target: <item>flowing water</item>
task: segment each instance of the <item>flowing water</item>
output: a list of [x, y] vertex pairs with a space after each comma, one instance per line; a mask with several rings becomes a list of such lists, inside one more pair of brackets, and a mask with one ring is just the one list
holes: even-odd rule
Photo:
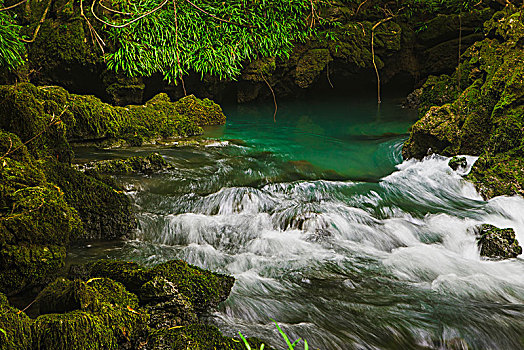
[[[205, 136], [215, 141], [190, 146], [155, 149], [176, 165], [176, 169], [149, 176], [127, 176], [119, 178], [135, 201], [139, 215], [139, 229], [134, 240], [122, 243], [104, 243], [73, 249], [70, 254], [71, 261], [81, 261], [108, 256], [152, 264], [179, 257], [199, 266], [235, 276], [236, 281], [229, 299], [210, 318], [225, 334], [234, 335], [239, 331], [248, 336], [257, 336], [279, 347], [283, 342], [271, 320], [275, 319], [292, 338], [304, 337], [313, 349], [461, 349], [467, 343], [471, 349], [524, 349], [524, 262], [522, 258], [503, 261], [486, 260], [479, 256], [473, 226], [483, 223], [515, 228], [519, 242], [524, 242], [524, 199], [501, 197], [485, 202], [461, 176], [469, 169], [453, 172], [444, 157], [430, 157], [422, 161], [402, 161], [401, 148], [408, 128], [417, 116], [386, 101], [379, 110], [370, 100], [352, 101], [333, 99], [281, 105], [274, 124], [271, 106], [234, 107], [224, 109], [229, 118], [226, 126], [208, 129]], [[143, 148], [119, 151], [87, 152], [89, 158], [108, 158], [150, 153], [152, 149]], [[476, 159], [468, 156], [469, 165]]]

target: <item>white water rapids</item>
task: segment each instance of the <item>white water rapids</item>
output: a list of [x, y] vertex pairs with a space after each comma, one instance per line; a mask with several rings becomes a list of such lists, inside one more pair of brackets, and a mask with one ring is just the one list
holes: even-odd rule
[[[205, 184], [234, 173], [253, 172], [252, 167], [242, 169], [230, 159], [220, 159], [214, 171], [200, 176], [181, 172], [165, 175], [163, 181], [186, 181], [186, 191], [150, 190], [147, 181], [133, 182], [139, 190], [133, 195], [139, 209], [140, 228], [135, 241], [129, 243], [126, 255], [151, 263], [178, 257], [205, 268], [233, 275], [236, 281], [230, 297], [211, 318], [226, 334], [234, 335], [239, 331], [248, 336], [257, 336], [277, 346], [283, 343], [271, 320], [275, 319], [292, 338], [306, 338], [313, 349], [460, 349], [466, 344], [472, 349], [524, 349], [524, 262], [523, 258], [501, 261], [480, 258], [473, 227], [485, 223], [515, 229], [519, 242], [524, 243], [524, 199], [519, 197], [499, 197], [486, 202], [476, 192], [473, 186], [447, 166], [448, 158], [434, 156], [421, 161], [405, 161], [390, 175], [376, 183], [326, 180], [270, 182], [256, 186], [238, 186], [227, 184], [217, 190], [195, 194], [193, 188], [213, 188]], [[468, 157], [469, 165], [475, 160]]]

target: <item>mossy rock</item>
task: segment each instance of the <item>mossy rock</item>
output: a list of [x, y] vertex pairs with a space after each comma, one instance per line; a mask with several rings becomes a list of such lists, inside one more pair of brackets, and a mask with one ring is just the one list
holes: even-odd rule
[[76, 240], [101, 238], [108, 239], [120, 238], [131, 233], [136, 228], [136, 222], [134, 218], [130, 199], [120, 189], [109, 186], [108, 184], [74, 169], [68, 165], [51, 161], [42, 163], [47, 179], [57, 185], [63, 191], [64, 197], [68, 204], [75, 208], [81, 219], [85, 230], [85, 234], [74, 237]]
[[[160, 277], [174, 284], [177, 290], [187, 298], [196, 312], [201, 313], [207, 310], [215, 307], [221, 302], [226, 300], [234, 283], [234, 278], [230, 276], [215, 273], [193, 266], [182, 260], [172, 260], [158, 265], [151, 268], [145, 268], [135, 263], [115, 260], [101, 260], [86, 265], [85, 277], [106, 277], [122, 283], [130, 292], [137, 294], [142, 303], [151, 300], [151, 286], [149, 282]], [[144, 296], [140, 292], [146, 292]]]
[[303, 55], [299, 61], [295, 70], [295, 83], [301, 88], [306, 88], [315, 82], [318, 77], [326, 68], [326, 67], [332, 59], [329, 49], [313, 49], [308, 51]]
[[485, 257], [502, 259], [515, 258], [522, 253], [522, 249], [517, 240], [514, 230], [510, 228], [501, 229], [489, 224], [480, 225], [478, 244], [480, 248], [480, 254]]
[[26, 146], [22, 143], [20, 139], [17, 135], [13, 133], [6, 132], [0, 128], [0, 157], [4, 158], [8, 157], [16, 161], [27, 163], [31, 163], [33, 159], [30, 155], [28, 151]]
[[227, 299], [235, 280], [233, 277], [211, 272], [189, 264], [181, 260], [172, 260], [153, 267], [150, 271], [154, 276], [161, 276], [174, 283], [182, 294], [188, 297], [197, 312], [202, 312], [210, 308], [214, 308], [221, 302]]
[[79, 169], [84, 170], [91, 174], [91, 171], [98, 173], [115, 175], [141, 173], [149, 173], [156, 172], [168, 169], [172, 167], [159, 153], [152, 153], [147, 156], [137, 156], [124, 159], [120, 159], [97, 161], [87, 163], [79, 166]]
[[26, 314], [10, 306], [6, 297], [4, 294], [0, 293], [0, 328], [4, 332], [0, 331], [0, 350], [24, 350], [31, 349], [32, 339], [32, 331], [31, 327], [32, 321]]
[[[193, 95], [189, 95], [175, 102], [175, 108], [177, 113], [183, 117], [194, 120], [196, 124], [200, 126], [211, 125], [220, 125], [225, 123], [226, 119], [225, 115], [224, 115], [220, 106], [209, 99], [205, 98], [202, 100], [197, 98]], [[188, 133], [194, 131], [189, 131]]]
[[[33, 156], [38, 157], [50, 156], [64, 162], [71, 162], [73, 154], [66, 137], [66, 128], [58, 107], [51, 114], [44, 102], [38, 98], [39, 90], [33, 84], [25, 83], [16, 85], [0, 86], [0, 119], [0, 128], [18, 135], [22, 142], [25, 142], [29, 151]], [[62, 110], [66, 107], [62, 105]]]
[[88, 312], [76, 310], [65, 314], [48, 314], [40, 316], [36, 319], [33, 325], [33, 349], [45, 350], [109, 350], [118, 348], [118, 343], [113, 331], [113, 325], [106, 324], [102, 316]]
[[2, 179], [0, 186], [0, 243], [17, 243], [21, 242], [41, 244], [67, 245], [72, 235], [79, 234], [82, 230], [78, 214], [75, 209], [70, 207], [62, 190], [53, 184], [48, 182], [43, 172], [32, 163], [21, 163], [6, 157], [0, 163], [0, 179]]
[[[211, 325], [196, 324], [190, 326], [184, 327], [158, 330], [151, 333], [150, 340], [144, 349], [167, 350], [209, 350], [213, 349], [234, 350], [242, 350], [246, 349], [244, 343], [239, 339], [224, 337], [216, 327]], [[259, 349], [262, 341], [255, 339], [247, 339], [252, 349]], [[271, 350], [272, 348], [266, 345], [265, 349]]]
[[449, 160], [448, 165], [450, 168], [456, 171], [457, 169], [461, 168], [465, 169], [467, 165], [467, 162], [466, 157], [460, 157], [454, 156], [456, 157], [453, 157]]
[[[105, 278], [95, 278], [84, 282], [80, 280], [71, 281], [63, 278], [59, 278], [43, 290], [37, 298], [42, 316], [38, 317], [35, 323], [35, 348], [46, 348], [51, 345], [43, 335], [47, 333], [51, 336], [56, 338], [54, 348], [61, 349], [78, 349], [91, 348], [96, 349], [119, 348], [123, 346], [127, 348], [133, 348], [139, 339], [144, 339], [147, 333], [149, 317], [138, 305], [138, 298], [133, 294], [127, 291], [122, 284]], [[94, 332], [91, 337], [83, 337], [82, 332]]]
[[475, 163], [467, 177], [470, 181], [474, 183], [476, 188], [485, 199], [489, 199], [498, 196], [504, 195], [508, 196], [517, 195], [524, 196], [524, 154], [515, 154], [516, 151], [492, 156], [488, 154], [482, 155]]
[[19, 245], [0, 245], [0, 292], [11, 294], [15, 294], [29, 287], [42, 285], [47, 283], [54, 278], [65, 264], [66, 250], [64, 246], [56, 246], [50, 245], [46, 246], [40, 245], [29, 245], [21, 244]]
[[[524, 64], [524, 23], [522, 23], [522, 11], [512, 6], [507, 6], [504, 10], [496, 13], [485, 25], [487, 33], [491, 36], [474, 44], [462, 55], [459, 69], [451, 76], [430, 77], [424, 85], [422, 95], [421, 119], [412, 127], [409, 140], [404, 144], [403, 153], [405, 158], [422, 158], [430, 148], [432, 152], [447, 155], [468, 154], [480, 156], [467, 178], [472, 181], [485, 199], [500, 195], [524, 195], [524, 179], [522, 175], [524, 170]], [[464, 90], [459, 92], [459, 84]]]

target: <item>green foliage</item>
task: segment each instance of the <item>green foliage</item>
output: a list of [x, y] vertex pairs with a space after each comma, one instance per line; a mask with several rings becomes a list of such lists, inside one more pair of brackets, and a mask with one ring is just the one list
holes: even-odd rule
[[[273, 320], [279, 332], [288, 346], [288, 350], [295, 350], [297, 345], [299, 344], [302, 339], [300, 338], [291, 343], [291, 341], [287, 335], [281, 328], [276, 321]], [[247, 350], [252, 350], [251, 345], [247, 339], [245, 338], [241, 332], [239, 332], [239, 336], [240, 336]], [[304, 350], [308, 350], [309, 346], [306, 340], [304, 340]], [[265, 346], [265, 344], [261, 344], [259, 350], [264, 350]], [[256, 348], [253, 350], [257, 350]]]
[[[24, 59], [25, 51], [23, 43], [19, 39], [20, 26], [15, 23], [12, 17], [5, 12], [0, 12], [0, 67], [6, 67], [11, 70], [24, 63]], [[3, 1], [0, 1], [0, 8], [3, 7]]]
[[[141, 75], [148, 76], [154, 73], [161, 73], [166, 79], [173, 81], [190, 70], [203, 74], [212, 74], [224, 78], [232, 78], [240, 73], [241, 63], [246, 60], [251, 60], [259, 56], [288, 56], [291, 50], [293, 41], [306, 39], [311, 31], [304, 20], [311, 9], [311, 2], [307, 0], [289, 0], [259, 1], [237, 0], [224, 2], [216, 0], [206, 1], [194, 0], [193, 5], [188, 1], [178, 1], [173, 2], [165, 1], [163, 8], [133, 23], [128, 20], [117, 21], [114, 17], [104, 19], [108, 21], [114, 20], [122, 24], [131, 23], [123, 28], [109, 28], [109, 35], [112, 42], [116, 42], [117, 50], [106, 56], [109, 68], [132, 75]], [[134, 2], [120, 1], [116, 4], [117, 9], [138, 14], [154, 10], [159, 5], [159, 1], [147, 0]], [[176, 6], [176, 15], [173, 7]]]

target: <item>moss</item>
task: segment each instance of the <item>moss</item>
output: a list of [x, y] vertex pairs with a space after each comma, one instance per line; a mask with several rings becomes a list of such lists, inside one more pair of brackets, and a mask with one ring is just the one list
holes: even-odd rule
[[[460, 66], [461, 84], [465, 89], [459, 95], [457, 86], [459, 75], [457, 70], [452, 76], [430, 77], [424, 86], [421, 98], [423, 101], [421, 109], [423, 116], [412, 128], [409, 140], [404, 144], [403, 153], [405, 157], [422, 157], [431, 149], [435, 152], [447, 155], [466, 154], [481, 155], [468, 177], [485, 198], [501, 195], [523, 195], [524, 178], [522, 174], [524, 169], [524, 67], [522, 63], [524, 59], [524, 25], [522, 21], [522, 13], [509, 5], [502, 11], [497, 13], [485, 24], [488, 34], [497, 38], [487, 38], [472, 45], [462, 56], [462, 62]], [[433, 104], [441, 105], [442, 101], [448, 103], [439, 107], [429, 107]]]
[[454, 170], [456, 170], [460, 167], [461, 168], [465, 168], [467, 165], [467, 161], [465, 157], [460, 157], [454, 156], [456, 157], [451, 158], [448, 163], [448, 166]]
[[60, 270], [64, 265], [66, 254], [65, 247], [61, 246], [46, 245], [31, 245], [22, 244], [18, 245], [4, 245], [0, 246], [0, 291], [9, 294], [14, 294], [32, 286], [38, 286], [49, 282]]
[[264, 82], [264, 77], [266, 80], [275, 72], [276, 66], [276, 61], [275, 57], [263, 57], [255, 60], [249, 63], [242, 71], [242, 79], [247, 81]]
[[63, 245], [68, 243], [71, 235], [82, 232], [77, 212], [69, 206], [61, 189], [48, 182], [42, 171], [34, 165], [18, 162], [6, 157], [0, 167], [0, 177], [3, 181], [0, 185], [0, 243], [12, 243], [25, 242], [30, 243]]
[[65, 162], [70, 162], [72, 158], [73, 154], [66, 138], [65, 127], [60, 116], [60, 112], [56, 113], [47, 113], [41, 100], [37, 99], [38, 93], [38, 89], [33, 85], [28, 83], [25, 83], [14, 86], [0, 86], [0, 114], [3, 116], [0, 119], [0, 127], [6, 131], [16, 133], [23, 142], [27, 142], [27, 147], [31, 154], [36, 157], [50, 156]]
[[[234, 281], [233, 277], [207, 271], [191, 265], [181, 260], [174, 260], [163, 263], [151, 268], [144, 268], [135, 263], [113, 260], [100, 260], [87, 266], [89, 271], [85, 274], [94, 277], [105, 277], [110, 278], [121, 283], [130, 291], [138, 295], [141, 301], [146, 301], [151, 299], [151, 291], [148, 287], [147, 283], [157, 278], [161, 277], [175, 285], [177, 290], [188, 298], [196, 312], [199, 313], [216, 306], [227, 298], [233, 285]], [[147, 292], [143, 296], [141, 292]]]
[[0, 157], [4, 158], [8, 157], [19, 162], [30, 163], [32, 162], [32, 157], [30, 156], [26, 146], [22, 144], [21, 140], [16, 134], [10, 133], [0, 129]]
[[88, 270], [84, 276], [85, 277], [106, 277], [121, 283], [130, 291], [134, 293], [138, 292], [141, 286], [152, 278], [148, 269], [142, 267], [136, 263], [132, 262], [102, 259], [87, 265]]
[[85, 230], [77, 235], [74, 239], [86, 239], [101, 238], [110, 239], [119, 238], [131, 232], [136, 227], [136, 223], [133, 218], [131, 202], [129, 198], [121, 191], [112, 187], [107, 184], [74, 169], [67, 165], [56, 162], [48, 161], [42, 163], [47, 179], [57, 185], [63, 191], [65, 199], [69, 205], [76, 209], [82, 221]]
[[44, 350], [64, 349], [79, 350], [117, 349], [117, 340], [114, 335], [111, 325], [106, 324], [102, 316], [82, 311], [78, 310], [63, 314], [48, 314], [40, 316], [36, 319], [33, 328], [33, 349]]
[[[41, 313], [51, 313], [40, 317], [35, 322], [36, 348], [46, 348], [52, 343], [40, 335], [47, 335], [55, 338], [55, 346], [60, 349], [66, 348], [83, 349], [94, 345], [93, 349], [123, 346], [130, 348], [136, 347], [136, 342], [145, 336], [147, 329], [148, 315], [138, 307], [138, 298], [133, 294], [128, 292], [120, 283], [104, 278], [95, 278], [85, 282], [78, 280], [72, 281], [60, 278], [41, 292], [38, 298]], [[93, 336], [84, 338], [83, 332], [93, 332]]]
[[501, 229], [491, 225], [486, 224], [480, 226], [478, 244], [480, 248], [480, 255], [491, 258], [514, 258], [521, 254], [522, 254], [522, 248], [516, 239], [514, 230], [510, 228]]
[[93, 172], [105, 174], [110, 174], [114, 175], [119, 174], [147, 173], [156, 172], [170, 168], [171, 166], [159, 153], [152, 153], [145, 157], [141, 156], [137, 156], [124, 159], [120, 159], [97, 161], [91, 162], [78, 167], [81, 169], [87, 171], [89, 175]]
[[[206, 98], [202, 100], [197, 98], [193, 95], [189, 95], [175, 102], [175, 110], [179, 115], [188, 119], [189, 120], [194, 120], [196, 124], [201, 126], [206, 125], [220, 125], [225, 123], [226, 119], [225, 115], [224, 115], [220, 106], [212, 101]], [[184, 132], [189, 135], [193, 133], [197, 132], [190, 129]]]
[[[39, 71], [42, 80], [55, 80], [62, 79], [67, 81], [71, 79], [64, 67], [87, 67], [98, 62], [99, 59], [92, 49], [91, 42], [84, 40], [89, 35], [84, 28], [84, 20], [79, 17], [67, 21], [52, 19], [48, 19], [42, 23], [39, 33], [34, 43], [28, 46], [28, 58], [32, 69]], [[44, 0], [39, 3], [46, 3]], [[30, 26], [28, 33], [32, 29]], [[67, 10], [66, 6], [63, 10]]]
[[232, 277], [215, 273], [190, 265], [186, 262], [181, 260], [173, 260], [156, 266], [151, 269], [152, 275], [159, 275], [174, 283], [182, 294], [186, 295], [189, 299], [197, 312], [202, 312], [210, 308], [216, 307], [221, 302], [226, 300], [234, 283], [234, 278]]
[[0, 329], [3, 329], [6, 333], [0, 332], [0, 350], [24, 350], [31, 349], [32, 337], [31, 326], [32, 322], [26, 314], [10, 306], [6, 297], [6, 296], [0, 293]]
[[310, 86], [317, 78], [320, 74], [326, 67], [329, 62], [333, 60], [328, 49], [313, 49], [308, 51], [302, 56], [297, 65], [295, 72], [295, 82], [298, 86], [302, 88], [306, 88]]
[[[227, 337], [224, 337], [216, 327], [211, 325], [205, 325], [198, 324], [179, 328], [162, 329], [152, 332], [150, 339], [147, 345], [146, 349], [197, 350], [220, 349], [227, 350], [244, 350], [245, 346], [241, 340]], [[262, 343], [259, 339], [249, 339], [250, 346], [255, 349], [258, 349]], [[272, 349], [266, 345], [264, 349]]]
[[524, 157], [513, 154], [500, 154], [493, 156], [484, 153], [475, 163], [470, 173], [467, 178], [474, 183], [477, 189], [484, 198], [488, 199], [496, 196], [505, 195], [509, 196], [514, 195], [519, 195], [524, 196]]

